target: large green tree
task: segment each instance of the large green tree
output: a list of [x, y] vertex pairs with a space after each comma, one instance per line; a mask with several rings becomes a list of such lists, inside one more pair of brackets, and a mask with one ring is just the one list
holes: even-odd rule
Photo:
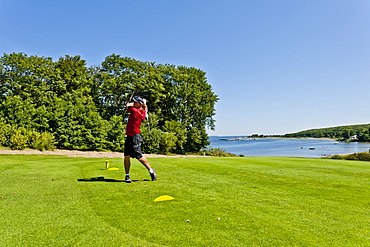
[[195, 152], [208, 145], [207, 128], [214, 128], [214, 105], [218, 99], [206, 79], [205, 72], [191, 67], [157, 64], [153, 62], [144, 62], [114, 54], [107, 56], [99, 67], [87, 67], [86, 62], [79, 56], [64, 56], [55, 61], [48, 57], [28, 56], [23, 53], [3, 54], [0, 58], [0, 118], [5, 124], [9, 124], [15, 128], [22, 128], [40, 133], [48, 132], [54, 136], [57, 148], [74, 149], [105, 150], [122, 151], [125, 134], [125, 126], [128, 116], [125, 105], [131, 97], [140, 95], [148, 100], [150, 121], [143, 123], [142, 130], [145, 141], [144, 146], [146, 152], [158, 153], [177, 152]]
[[100, 115], [91, 95], [91, 87], [92, 80], [86, 67], [86, 62], [78, 56], [73, 57], [69, 56], [61, 57], [57, 62], [53, 62], [51, 58], [32, 56], [28, 56], [22, 53], [14, 53], [12, 54], [5, 54], [0, 60], [2, 65], [0, 74], [1, 92], [0, 113], [3, 119], [8, 123], [14, 126], [21, 127], [34, 130], [41, 133], [46, 132], [52, 133], [55, 137], [56, 144], [58, 148], [74, 149], [104, 149], [105, 134], [102, 130], [106, 125]]
[[[218, 99], [217, 95], [212, 91], [212, 87], [207, 83], [205, 72], [195, 68], [182, 66], [166, 65], [138, 61], [132, 58], [122, 57], [118, 55], [111, 55], [106, 58], [101, 67], [100, 73], [96, 73], [96, 101], [100, 109], [104, 109], [104, 117], [107, 119], [115, 115], [122, 115], [127, 119], [127, 113], [125, 116], [125, 103], [129, 100], [132, 95], [141, 95], [147, 99], [151, 117], [156, 116], [151, 130], [144, 134], [148, 143], [147, 147], [160, 146], [151, 142], [168, 142], [168, 139], [174, 139], [175, 144], [172, 151], [180, 152], [183, 150], [190, 152], [198, 151], [209, 144], [206, 132], [206, 128], [214, 129], [215, 125], [213, 117], [215, 113], [215, 104]], [[159, 133], [165, 139], [154, 138], [155, 133]], [[160, 150], [149, 148], [149, 152], [157, 152]], [[176, 128], [169, 128], [171, 122], [173, 127], [175, 122]]]

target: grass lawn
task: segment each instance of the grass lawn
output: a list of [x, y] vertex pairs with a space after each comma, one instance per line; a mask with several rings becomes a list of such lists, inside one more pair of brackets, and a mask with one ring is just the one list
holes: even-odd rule
[[[159, 180], [155, 182], [149, 181], [150, 176], [141, 164], [133, 160], [131, 176], [134, 181], [131, 185], [123, 182], [124, 174], [121, 159], [110, 159], [110, 167], [119, 167], [118, 171], [105, 170], [105, 159], [95, 158], [73, 158], [61, 156], [25, 155], [0, 155], [0, 246], [370, 246], [370, 162], [365, 162], [323, 159], [254, 157], [220, 158], [150, 158], [151, 165], [156, 168]], [[176, 199], [170, 201], [154, 202], [154, 198], [168, 194]]]

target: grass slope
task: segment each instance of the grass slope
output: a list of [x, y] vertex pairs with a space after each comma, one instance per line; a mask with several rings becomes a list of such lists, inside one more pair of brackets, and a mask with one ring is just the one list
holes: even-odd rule
[[[133, 161], [131, 176], [135, 183], [129, 184], [123, 183], [122, 159], [110, 159], [111, 166], [121, 168], [117, 171], [105, 170], [105, 159], [31, 155], [0, 155], [0, 246], [367, 246], [370, 240], [370, 197], [368, 192], [370, 187], [370, 176], [369, 163], [365, 162], [323, 159], [254, 157], [236, 158], [151, 158], [150, 163], [156, 168], [159, 178], [157, 182], [149, 181], [149, 175], [137, 161]], [[172, 195], [176, 200], [160, 202], [153, 202], [160, 195]]]

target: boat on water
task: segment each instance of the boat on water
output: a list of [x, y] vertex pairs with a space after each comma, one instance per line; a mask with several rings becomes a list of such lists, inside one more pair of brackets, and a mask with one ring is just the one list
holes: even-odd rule
[[240, 137], [236, 138], [222, 138], [218, 140], [228, 141], [232, 141], [247, 140], [255, 140], [255, 138], [245, 137]]

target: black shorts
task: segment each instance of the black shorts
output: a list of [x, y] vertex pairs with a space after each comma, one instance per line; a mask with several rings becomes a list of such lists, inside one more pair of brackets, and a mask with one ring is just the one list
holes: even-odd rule
[[137, 134], [133, 136], [127, 136], [125, 142], [124, 154], [125, 156], [129, 156], [133, 158], [139, 159], [143, 157], [141, 149], [142, 141], [142, 136], [139, 134]]

